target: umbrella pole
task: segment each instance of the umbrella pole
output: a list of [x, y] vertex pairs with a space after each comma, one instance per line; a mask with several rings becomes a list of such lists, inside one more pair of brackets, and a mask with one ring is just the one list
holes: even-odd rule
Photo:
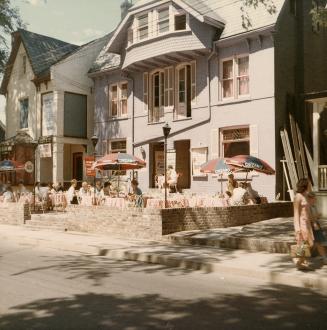
[[247, 180], [249, 171], [246, 172], [246, 177], [245, 181], [247, 184]]
[[221, 195], [223, 192], [223, 185], [222, 178], [222, 174], [220, 175], [221, 189]]

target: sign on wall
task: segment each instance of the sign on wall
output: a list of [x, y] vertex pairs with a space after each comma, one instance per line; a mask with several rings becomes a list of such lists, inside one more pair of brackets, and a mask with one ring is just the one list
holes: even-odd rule
[[92, 170], [92, 166], [95, 160], [94, 156], [86, 156], [84, 157], [85, 167], [85, 172], [87, 177], [95, 177], [96, 175], [95, 170]]
[[192, 175], [195, 176], [205, 176], [207, 175], [201, 172], [200, 173], [200, 169], [203, 164], [207, 162], [208, 158], [208, 148], [206, 147], [202, 147], [200, 148], [192, 148]]
[[51, 143], [46, 143], [48, 144], [40, 144], [39, 147], [40, 158], [48, 158], [52, 157], [52, 148]]
[[155, 175], [164, 175], [164, 151], [155, 151]]
[[54, 123], [56, 122], [54, 117], [53, 94], [53, 93], [42, 94], [42, 135], [44, 136], [48, 136], [55, 135], [55, 130]]

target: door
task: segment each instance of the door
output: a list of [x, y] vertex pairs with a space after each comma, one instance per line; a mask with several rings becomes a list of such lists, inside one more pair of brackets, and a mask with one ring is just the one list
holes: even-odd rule
[[178, 94], [177, 115], [177, 119], [182, 119], [187, 117], [191, 117], [191, 67], [189, 64], [178, 69]]
[[152, 82], [153, 80], [153, 94], [152, 115], [152, 121], [154, 122], [158, 122], [162, 120], [164, 116], [164, 72], [157, 72], [153, 74]]
[[190, 140], [179, 140], [181, 141], [176, 141], [175, 140], [174, 145], [176, 152], [176, 172], [180, 174], [178, 181], [178, 188], [185, 189], [189, 189], [191, 185], [191, 168], [190, 145]]
[[154, 143], [150, 145], [151, 158], [150, 156], [150, 160], [151, 161], [150, 168], [150, 184], [153, 189], [155, 186], [155, 179], [157, 175], [163, 175], [164, 173], [164, 144], [162, 143]]
[[82, 181], [83, 179], [83, 153], [79, 152], [80, 153], [73, 153], [73, 179], [75, 179], [78, 181]]

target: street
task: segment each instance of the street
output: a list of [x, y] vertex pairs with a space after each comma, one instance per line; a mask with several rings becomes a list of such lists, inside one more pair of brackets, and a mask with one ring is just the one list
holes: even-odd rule
[[114, 261], [104, 257], [63, 250], [59, 245], [56, 249], [17, 241], [1, 240], [0, 248], [0, 329], [163, 329], [312, 329], [316, 330], [325, 329], [327, 297], [311, 289], [294, 288], [280, 285], [272, 285], [254, 280], [231, 276], [227, 278], [215, 273], [207, 274], [197, 271], [168, 268], [164, 266], [122, 261]]

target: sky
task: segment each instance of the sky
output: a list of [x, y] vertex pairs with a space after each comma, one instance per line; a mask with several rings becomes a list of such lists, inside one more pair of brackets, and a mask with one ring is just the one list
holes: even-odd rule
[[[120, 20], [120, 5], [124, 0], [11, 0], [12, 5], [20, 10], [21, 17], [27, 25], [27, 30], [37, 33], [42, 34], [75, 44], [80, 45], [102, 36], [111, 31], [116, 27]], [[0, 119], [4, 122], [4, 99], [1, 95], [0, 100]]]

